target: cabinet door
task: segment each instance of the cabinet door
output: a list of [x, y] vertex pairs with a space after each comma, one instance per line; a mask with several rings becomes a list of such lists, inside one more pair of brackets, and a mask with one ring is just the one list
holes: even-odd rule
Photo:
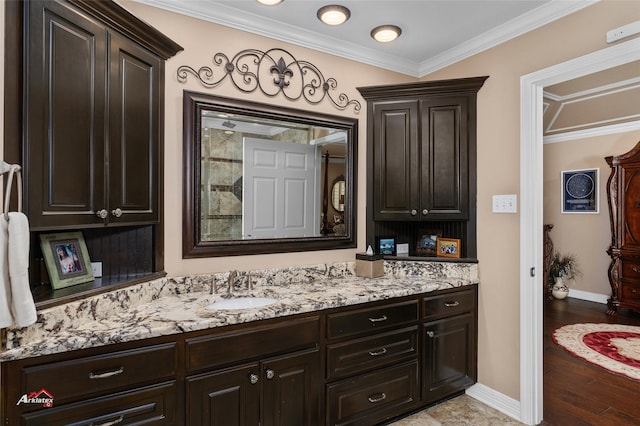
[[286, 426], [321, 425], [320, 396], [321, 387], [319, 350], [315, 349], [307, 352], [286, 355], [264, 361], [262, 367], [263, 394], [262, 426]]
[[475, 319], [472, 313], [466, 314], [424, 324], [424, 339], [423, 392], [424, 402], [432, 402], [442, 399], [475, 383], [477, 377], [476, 370], [476, 342]]
[[373, 107], [373, 163], [374, 213], [374, 220], [406, 220], [418, 214], [418, 181], [414, 174], [419, 166], [418, 137], [418, 104], [416, 100], [407, 102], [378, 102]]
[[186, 379], [186, 424], [192, 426], [206, 425], [215, 426], [254, 426], [259, 424], [260, 410], [260, 383], [262, 379], [259, 375], [260, 371], [257, 362], [237, 367], [205, 374]]
[[159, 119], [161, 85], [163, 80], [161, 60], [144, 49], [120, 36], [111, 34], [110, 50], [109, 149], [109, 200], [107, 208], [109, 213], [109, 223], [120, 223], [139, 222], [152, 223], [158, 221], [158, 183], [160, 138]]
[[420, 185], [420, 215], [429, 219], [467, 219], [469, 211], [468, 140], [467, 118], [468, 112], [468, 98], [464, 96], [429, 99], [420, 101], [421, 120]]
[[32, 229], [60, 226], [101, 223], [96, 216], [104, 197], [104, 177], [106, 57], [106, 29], [67, 6], [51, 1], [25, 1], [27, 60], [27, 127], [24, 146], [25, 211], [28, 215]]

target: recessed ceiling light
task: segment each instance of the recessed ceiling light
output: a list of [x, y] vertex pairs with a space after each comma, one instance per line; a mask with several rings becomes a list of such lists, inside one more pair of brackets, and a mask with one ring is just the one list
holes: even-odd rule
[[317, 11], [317, 16], [320, 20], [326, 24], [334, 26], [342, 24], [350, 18], [350, 10], [344, 6], [336, 5], [328, 5], [321, 8]]
[[262, 4], [271, 6], [272, 5], [276, 5], [284, 1], [285, 0], [257, 0], [258, 2]]
[[393, 41], [401, 35], [402, 31], [400, 27], [393, 25], [383, 25], [375, 28], [371, 31], [371, 37], [375, 39], [376, 41], [385, 43]]

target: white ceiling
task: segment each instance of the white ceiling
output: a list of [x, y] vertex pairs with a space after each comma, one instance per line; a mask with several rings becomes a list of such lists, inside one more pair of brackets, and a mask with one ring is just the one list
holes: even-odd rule
[[[420, 77], [513, 38], [588, 6], [598, 0], [359, 0], [287, 0], [276, 6], [264, 6], [253, 0], [216, 1], [212, 0], [135, 0], [142, 3], [238, 29], [250, 32], [416, 77]], [[328, 4], [339, 4], [350, 8], [351, 17], [344, 25], [334, 27], [323, 24], [316, 17], [317, 9]], [[395, 41], [387, 44], [375, 42], [370, 36], [371, 29], [382, 24], [393, 24], [402, 28], [402, 36]]]

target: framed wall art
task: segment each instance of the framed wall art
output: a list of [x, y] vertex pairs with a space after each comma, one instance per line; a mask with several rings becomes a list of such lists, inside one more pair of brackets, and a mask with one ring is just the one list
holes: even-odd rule
[[561, 172], [561, 196], [562, 194], [561, 205], [562, 213], [599, 213], [599, 181], [598, 177], [599, 171], [598, 167], [593, 169], [569, 170]]
[[436, 244], [436, 248], [437, 256], [439, 257], [460, 258], [461, 246], [461, 239], [442, 238], [438, 238]]
[[40, 235], [40, 244], [49, 276], [53, 289], [59, 289], [87, 282], [92, 281], [94, 278], [86, 245], [83, 236], [81, 232], [69, 232], [67, 233], [44, 234]]

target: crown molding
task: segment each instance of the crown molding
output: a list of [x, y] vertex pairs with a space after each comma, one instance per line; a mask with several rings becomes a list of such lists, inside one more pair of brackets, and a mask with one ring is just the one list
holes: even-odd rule
[[574, 131], [553, 135], [543, 136], [543, 144], [547, 144], [571, 141], [573, 140], [584, 139], [592, 137], [609, 135], [640, 130], [640, 121], [635, 121], [623, 123], [582, 130]]
[[494, 47], [580, 10], [596, 3], [601, 0], [575, 0], [571, 1], [551, 1], [500, 26], [467, 41], [441, 54], [431, 58], [421, 63], [419, 71], [420, 77], [433, 72]]
[[134, 0], [140, 3], [199, 19], [326, 53], [347, 59], [415, 77], [421, 77], [488, 49], [594, 4], [600, 0], [585, 0], [551, 1], [523, 15], [451, 49], [441, 54], [421, 62], [387, 54], [336, 38], [318, 34], [299, 27], [277, 21], [258, 15], [239, 11], [234, 8], [219, 4], [213, 9], [204, 2], [182, 2], [167, 0]]

